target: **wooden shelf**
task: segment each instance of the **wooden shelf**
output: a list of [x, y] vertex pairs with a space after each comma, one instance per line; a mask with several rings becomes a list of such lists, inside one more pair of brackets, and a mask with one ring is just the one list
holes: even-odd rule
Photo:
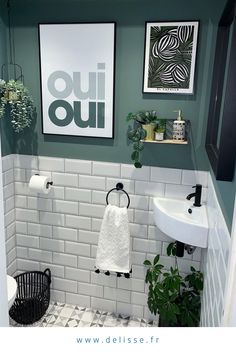
[[168, 139], [160, 141], [154, 140], [141, 140], [142, 142], [147, 143], [163, 144], [172, 144], [183, 145], [187, 145], [188, 143], [188, 141], [187, 140], [183, 141], [174, 140]]

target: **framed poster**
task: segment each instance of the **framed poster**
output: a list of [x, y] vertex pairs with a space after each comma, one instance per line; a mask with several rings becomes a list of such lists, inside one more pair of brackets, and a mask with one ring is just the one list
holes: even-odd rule
[[94, 137], [113, 138], [114, 90], [115, 33], [115, 22], [110, 23], [82, 23], [60, 24], [39, 24], [40, 65], [41, 71], [41, 91], [43, 134], [52, 134]]
[[144, 93], [168, 93], [193, 94], [194, 77], [197, 45], [198, 31], [199, 21], [185, 21], [183, 22], [146, 22], [145, 47], [144, 69], [143, 90]]

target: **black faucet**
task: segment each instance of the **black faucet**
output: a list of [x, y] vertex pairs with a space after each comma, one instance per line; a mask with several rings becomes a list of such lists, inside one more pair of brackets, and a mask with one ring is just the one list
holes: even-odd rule
[[195, 197], [195, 200], [193, 204], [194, 206], [199, 207], [201, 206], [201, 199], [202, 189], [202, 185], [200, 184], [195, 184], [197, 185], [192, 187], [192, 188], [196, 188], [195, 193], [192, 193], [187, 196], [186, 199], [189, 200], [193, 197]]

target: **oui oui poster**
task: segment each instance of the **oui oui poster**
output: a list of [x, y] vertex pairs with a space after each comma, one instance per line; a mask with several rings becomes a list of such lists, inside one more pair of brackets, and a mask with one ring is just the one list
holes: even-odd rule
[[114, 84], [114, 62], [115, 40], [115, 23], [88, 23], [66, 24], [39, 24], [40, 55], [41, 73], [41, 88], [42, 108], [43, 130], [43, 134], [51, 134], [81, 136], [113, 138]]

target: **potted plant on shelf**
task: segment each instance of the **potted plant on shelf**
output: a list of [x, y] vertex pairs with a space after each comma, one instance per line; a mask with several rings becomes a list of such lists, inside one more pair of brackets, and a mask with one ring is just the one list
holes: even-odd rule
[[[201, 301], [200, 295], [203, 288], [203, 274], [192, 266], [190, 269], [190, 273], [186, 276], [182, 276], [179, 271], [178, 266], [171, 267], [169, 271], [164, 270], [164, 266], [159, 263], [160, 259], [160, 255], [157, 255], [152, 262], [149, 260], [145, 260], [144, 264], [147, 268], [145, 283], [149, 284], [148, 299], [148, 306], [151, 313], [155, 315], [159, 313], [159, 325], [164, 327], [195, 327], [199, 326]], [[167, 249], [167, 255], [176, 255], [176, 247], [175, 243], [171, 243]]]
[[128, 133], [128, 137], [133, 143], [133, 151], [130, 158], [134, 161], [134, 165], [137, 169], [142, 167], [140, 160], [140, 153], [144, 147], [143, 140], [154, 140], [154, 130], [156, 125], [157, 119], [157, 115], [156, 111], [139, 111], [135, 113], [129, 113], [126, 119], [128, 122], [132, 121], [134, 122], [133, 127]]
[[143, 112], [143, 119], [144, 123], [142, 123], [143, 129], [146, 130], [147, 134], [146, 135], [145, 140], [148, 140], [153, 141], [154, 139], [154, 131], [156, 127], [157, 121], [157, 115], [156, 111], [145, 111], [147, 112]]
[[160, 141], [164, 140], [164, 135], [166, 127], [166, 120], [164, 119], [158, 119], [156, 128], [154, 129], [155, 135], [155, 140]]
[[6, 82], [4, 80], [0, 80], [0, 118], [2, 118], [9, 112], [10, 117], [12, 126], [15, 132], [19, 133], [21, 131], [25, 128], [30, 126], [32, 120], [34, 109], [32, 97], [29, 93], [28, 89], [24, 86], [22, 82], [13, 80]]

